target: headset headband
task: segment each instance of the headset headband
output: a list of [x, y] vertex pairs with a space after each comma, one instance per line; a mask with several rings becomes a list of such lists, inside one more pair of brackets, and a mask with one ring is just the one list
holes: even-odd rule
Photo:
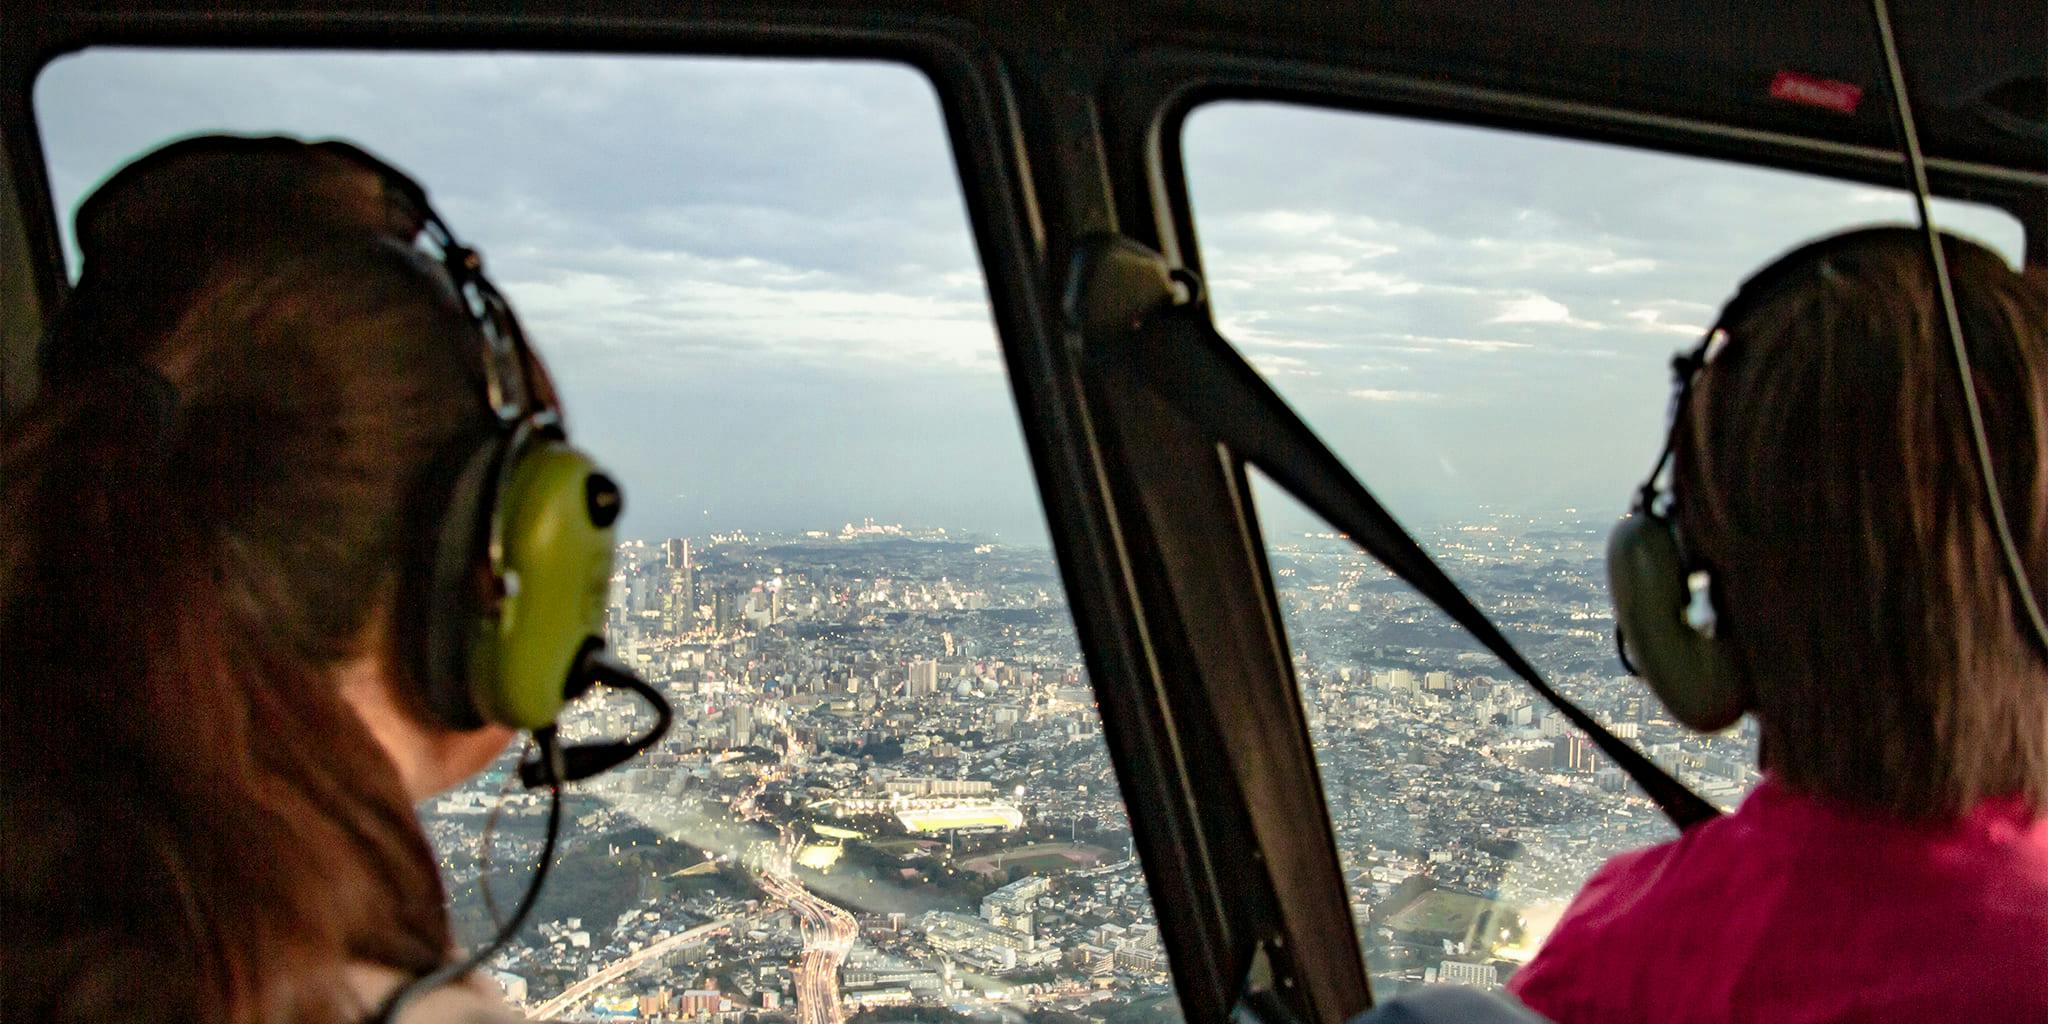
[[1839, 274], [1832, 261], [1836, 253], [1882, 237], [1911, 233], [1906, 227], [1869, 227], [1805, 243], [1778, 258], [1745, 280], [1708, 330], [1695, 345], [1672, 358], [1673, 381], [1665, 441], [1642, 484], [1637, 488], [1634, 509], [1669, 519], [1668, 510], [1659, 508], [1659, 499], [1667, 494], [1657, 483], [1674, 461], [1677, 434], [1686, 417], [1698, 380], [1735, 338], [1729, 328], [1756, 310], [1815, 278], [1832, 282]]
[[[171, 239], [208, 257], [228, 251], [278, 224], [321, 224], [363, 231], [428, 255], [446, 274], [455, 298], [479, 339], [485, 403], [502, 430], [510, 434], [522, 421], [558, 433], [561, 418], [550, 386], [507, 302], [484, 274], [480, 254], [457, 240], [416, 180], [353, 144], [335, 140], [308, 143], [285, 137], [206, 135], [181, 140], [144, 155], [116, 172], [79, 206], [75, 231], [88, 263], [80, 288], [92, 287], [97, 256], [108, 251], [121, 252], [132, 238]], [[48, 337], [44, 358], [45, 371], [104, 361], [75, 349], [96, 344], [91, 336], [59, 337], [61, 330]], [[151, 279], [170, 282], [163, 295], [173, 301], [200, 282], [177, 267], [204, 268], [213, 260], [202, 258], [173, 263], [150, 261]], [[353, 184], [323, 159], [365, 173], [375, 193]]]
[[526, 421], [557, 425], [561, 417], [548, 388], [536, 385], [537, 365], [523, 332], [504, 298], [483, 272], [482, 256], [473, 248], [460, 243], [429, 202], [424, 188], [408, 175], [350, 143], [332, 140], [314, 144], [316, 149], [364, 166], [381, 180], [388, 199], [400, 204], [397, 211], [418, 225], [415, 237], [407, 240], [416, 245], [422, 242], [443, 268], [481, 342], [487, 405], [507, 431]]

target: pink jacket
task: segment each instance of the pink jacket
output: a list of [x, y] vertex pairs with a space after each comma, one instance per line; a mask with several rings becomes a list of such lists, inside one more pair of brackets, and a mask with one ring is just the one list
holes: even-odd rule
[[1673, 842], [1620, 855], [1599, 869], [1580, 892], [1535, 960], [1515, 975], [1508, 988], [1535, 1010], [1559, 1022], [1773, 1022], [1777, 1024], [1963, 1020], [2048, 1021], [2048, 817], [2035, 817], [2016, 798], [1989, 801], [1955, 823], [1917, 826], [1855, 814], [1791, 791], [1768, 777], [1735, 813], [1699, 826]]

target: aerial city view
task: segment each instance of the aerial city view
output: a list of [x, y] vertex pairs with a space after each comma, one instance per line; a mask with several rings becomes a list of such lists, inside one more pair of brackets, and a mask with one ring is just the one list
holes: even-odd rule
[[[668, 694], [679, 714], [666, 742], [625, 769], [572, 789], [558, 863], [526, 935], [491, 964], [508, 997], [536, 1018], [751, 1021], [1170, 1020], [1178, 1018], [1166, 961], [1050, 551], [871, 522], [792, 536], [723, 535], [621, 545], [609, 626], [613, 648]], [[1496, 987], [1534, 950], [1577, 885], [1610, 852], [1670, 835], [1654, 807], [1437, 612], [1336, 535], [1276, 537], [1270, 550], [1362, 942], [1378, 993], [1435, 980]], [[1754, 781], [1750, 736], [1694, 737], [1660, 717], [1654, 701], [1616, 667], [1599, 560], [1602, 522], [1499, 516], [1422, 534], [1424, 541], [1553, 679], [1711, 798], [1728, 805]], [[490, 774], [423, 807], [464, 936], [481, 938], [516, 898], [538, 853], [545, 803]], [[640, 712], [624, 700], [592, 703], [566, 726], [571, 736], [630, 733]], [[490, 893], [478, 888], [481, 842], [489, 835]]]
[[[674, 708], [667, 737], [615, 771], [566, 787], [554, 865], [523, 928], [486, 966], [509, 1003], [532, 1019], [720, 1024], [1180, 1024], [1168, 940], [1158, 925], [1037, 493], [1031, 453], [1045, 416], [1009, 374], [1035, 348], [993, 314], [1020, 293], [997, 252], [1014, 244], [992, 200], [956, 85], [892, 59], [97, 46], [60, 56], [36, 77], [35, 124], [73, 273], [81, 260], [70, 213], [109, 172], [174, 137], [214, 131], [353, 140], [410, 172], [479, 250], [543, 356], [574, 436], [630, 493], [606, 611], [606, 643]], [[1777, 252], [1848, 224], [1915, 218], [1910, 195], [1863, 181], [1496, 127], [1297, 102], [1299, 96], [1202, 92], [1157, 144], [1173, 152], [1176, 255], [1218, 332], [1350, 465], [1552, 684], [1710, 801], [1731, 808], [1757, 783], [1754, 723], [1708, 737], [1681, 728], [1619, 663], [1603, 562], [1608, 530], [1668, 431], [1671, 354], [1696, 345], [1740, 281]], [[1278, 492], [1256, 492], [1266, 551], [1353, 919], [1376, 997], [1439, 983], [1498, 989], [1535, 954], [1584, 880], [1608, 856], [1676, 834], [1627, 778], [1448, 617]], [[519, 787], [513, 749], [479, 777], [419, 804], [463, 948], [478, 949], [515, 913], [547, 837], [548, 794]], [[561, 725], [568, 743], [641, 735], [652, 717], [631, 695], [600, 691], [576, 702]], [[1937, 201], [1941, 217], [2022, 263], [2028, 235], [2003, 209]]]

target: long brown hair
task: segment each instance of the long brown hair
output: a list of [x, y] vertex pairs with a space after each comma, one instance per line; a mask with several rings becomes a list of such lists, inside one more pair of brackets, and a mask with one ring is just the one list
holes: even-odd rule
[[466, 327], [426, 261], [408, 252], [377, 179], [329, 153], [278, 139], [225, 155], [179, 145], [138, 162], [79, 211], [83, 277], [49, 344], [44, 391], [0, 439], [0, 730], [5, 769], [5, 969], [0, 971], [0, 1018], [11, 1020], [333, 1020], [351, 1011], [336, 967], [355, 960], [420, 972], [442, 961], [451, 942], [435, 863], [396, 769], [339, 694], [331, 668], [393, 638], [372, 635], [373, 613], [401, 571], [403, 508], [433, 453], [484, 418]]
[[[2035, 809], [2048, 809], [2048, 667], [2019, 610], [1991, 525], [1924, 237], [1909, 228], [1862, 230], [1798, 251], [1758, 277], [1777, 281], [1724, 316], [1729, 341], [1705, 371], [1675, 440], [1674, 489], [1686, 543], [1713, 570], [1721, 622], [1752, 693], [1772, 771], [1795, 789], [1907, 818], [1948, 818], [1991, 796], [2021, 794]], [[1979, 245], [1949, 236], [1944, 243], [2010, 524], [2034, 592], [2048, 597], [2048, 292]]]

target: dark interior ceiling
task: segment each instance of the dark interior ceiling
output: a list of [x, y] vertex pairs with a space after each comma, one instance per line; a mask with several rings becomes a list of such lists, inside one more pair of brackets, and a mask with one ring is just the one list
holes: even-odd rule
[[[1467, 0], [1394, 0], [1378, 3], [1232, 3], [1216, 0], [930, 3], [525, 3], [479, 0], [418, 4], [191, 2], [37, 3], [13, 5], [4, 34], [10, 61], [37, 59], [96, 40], [206, 39], [255, 42], [336, 32], [351, 42], [448, 46], [448, 30], [466, 25], [476, 45], [654, 45], [664, 26], [686, 30], [708, 24], [840, 24], [850, 28], [904, 27], [934, 20], [977, 26], [1005, 52], [1063, 52], [1084, 68], [1107, 55], [1164, 43], [1411, 75], [1439, 82], [1866, 145], [1895, 146], [1882, 83], [1882, 64], [1870, 9], [1862, 0], [1792, 0], [1677, 4], [1652, 0], [1562, 0], [1504, 5]], [[2048, 173], [2048, 0], [1983, 0], [1963, 5], [1910, 0], [1891, 11], [1930, 156]], [[1771, 97], [1771, 82], [1784, 70], [1859, 86], [1864, 99], [1853, 115]]]
[[[1788, 0], [1771, 3], [1670, 3], [1653, 0], [1559, 0], [1511, 6], [1464, 0], [1399, 0], [1378, 4], [1132, 4], [1132, 34], [1171, 30], [1173, 12], [1200, 9], [1186, 24], [1203, 24], [1213, 39], [1265, 42], [1290, 52], [1336, 62], [1358, 61], [1465, 84], [1733, 125], [1888, 147], [1896, 145], [1884, 93], [1882, 56], [1869, 6], [1861, 0]], [[1896, 4], [1891, 14], [1930, 155], [2010, 166], [2048, 169], [2048, 117], [2039, 107], [2039, 90], [2048, 72], [2048, 3], [2036, 0], [1966, 4]], [[1772, 98], [1770, 84], [1782, 70], [1860, 86], [1864, 101], [1853, 115]], [[2003, 87], [2009, 103], [2025, 96], [2013, 83], [2034, 83], [2032, 111], [1987, 111], [1987, 100]]]

